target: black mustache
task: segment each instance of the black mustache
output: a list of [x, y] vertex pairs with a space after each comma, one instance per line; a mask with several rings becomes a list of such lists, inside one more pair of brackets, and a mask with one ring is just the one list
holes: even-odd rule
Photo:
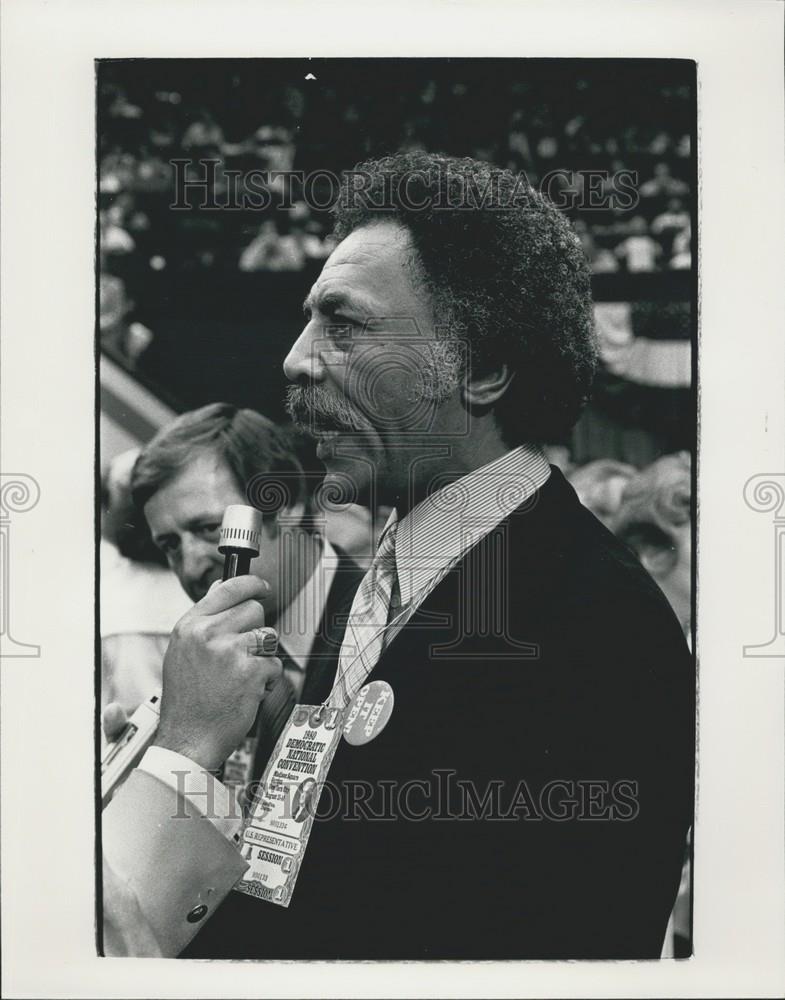
[[360, 431], [368, 428], [368, 424], [361, 414], [345, 400], [318, 386], [290, 386], [287, 391], [286, 408], [291, 419], [303, 430], [320, 431]]

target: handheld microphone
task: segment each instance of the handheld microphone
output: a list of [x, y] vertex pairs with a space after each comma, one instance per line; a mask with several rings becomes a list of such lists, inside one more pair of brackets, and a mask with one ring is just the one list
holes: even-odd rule
[[251, 559], [259, 556], [262, 527], [262, 515], [257, 509], [244, 505], [229, 505], [225, 511], [219, 537], [218, 551], [224, 554], [223, 582], [231, 578], [249, 573]]
[[[159, 719], [160, 689], [137, 708], [116, 740], [108, 744], [101, 756], [101, 786], [102, 806], [106, 805], [115, 791], [139, 761], [155, 736]], [[219, 537], [218, 551], [224, 555], [224, 565], [222, 581], [249, 573], [251, 560], [259, 555], [262, 529], [262, 514], [255, 508], [243, 505], [230, 505], [225, 510]]]

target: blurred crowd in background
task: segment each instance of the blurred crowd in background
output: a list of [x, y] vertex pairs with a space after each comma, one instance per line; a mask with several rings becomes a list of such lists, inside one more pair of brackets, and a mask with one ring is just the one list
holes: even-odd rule
[[[300, 202], [288, 213], [252, 210], [207, 222], [169, 212], [174, 190], [171, 159], [218, 160], [216, 199], [226, 197], [225, 171], [342, 171], [366, 157], [398, 149], [439, 151], [486, 160], [526, 175], [535, 186], [546, 181], [549, 194], [572, 215], [594, 272], [642, 272], [690, 268], [691, 105], [689, 87], [649, 71], [636, 74], [634, 111], [619, 96], [625, 80], [606, 63], [604, 74], [592, 66], [584, 76], [552, 60], [522, 81], [516, 60], [507, 61], [506, 72], [484, 70], [483, 62], [443, 60], [441, 77], [435, 77], [433, 59], [418, 70], [410, 61], [380, 60], [365, 74], [358, 60], [334, 60], [328, 69], [314, 63], [311, 82], [303, 77], [310, 64], [301, 60], [294, 71], [284, 59], [279, 73], [267, 65], [200, 67], [198, 74], [169, 64], [152, 85], [142, 66], [129, 73], [125, 63], [104, 66], [98, 100], [101, 120], [99, 180], [103, 249], [111, 256], [130, 255], [140, 268], [238, 268], [244, 271], [296, 271], [329, 253], [329, 215]], [[610, 194], [627, 171], [636, 174], [637, 205], [585, 207], [585, 174], [596, 169], [609, 174], [597, 194]]]

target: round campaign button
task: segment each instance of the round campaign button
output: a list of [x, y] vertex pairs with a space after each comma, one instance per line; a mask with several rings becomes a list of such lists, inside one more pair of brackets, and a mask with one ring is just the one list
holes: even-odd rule
[[394, 703], [393, 690], [388, 682], [377, 680], [365, 685], [357, 694], [349, 705], [343, 735], [347, 742], [357, 746], [366, 744], [376, 737], [385, 727], [390, 718]]
[[292, 725], [297, 726], [303, 726], [309, 721], [309, 710], [307, 707], [297, 706], [293, 714], [292, 721]]

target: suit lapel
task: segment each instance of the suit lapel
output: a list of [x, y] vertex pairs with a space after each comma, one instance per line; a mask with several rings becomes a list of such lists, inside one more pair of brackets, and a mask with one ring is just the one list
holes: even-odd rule
[[[525, 501], [496, 529], [473, 546], [428, 596], [405, 625], [386, 646], [368, 680], [385, 675], [386, 668], [392, 670], [403, 648], [417, 636], [432, 636], [434, 643], [442, 642], [433, 652], [435, 657], [448, 659], [454, 654], [460, 659], [481, 657], [488, 646], [482, 643], [475, 649], [474, 639], [480, 632], [472, 604], [482, 600], [512, 602], [523, 608], [531, 601], [542, 601], [563, 549], [575, 527], [581, 506], [572, 488], [557, 468], [551, 466], [551, 475], [541, 489]], [[319, 704], [327, 698], [334, 683], [338, 655], [346, 626], [346, 619], [364, 571], [339, 551], [339, 563], [309, 664], [302, 700], [305, 704]], [[498, 638], [511, 659], [526, 659], [534, 653], [525, 642], [516, 643], [511, 637], [517, 634], [516, 622], [508, 622], [509, 628]], [[502, 568], [503, 577], [493, 576], [498, 582], [498, 594], [480, 593], [481, 581]]]
[[536, 656], [536, 650], [522, 640], [516, 642], [520, 623], [511, 620], [512, 604], [519, 608], [542, 602], [563, 549], [575, 527], [580, 504], [572, 488], [557, 468], [552, 467], [551, 475], [542, 488], [517, 508], [496, 528], [477, 542], [445, 576], [385, 647], [369, 679], [387, 675], [411, 643], [427, 644], [433, 659], [481, 659], [488, 650], [488, 640], [494, 638], [487, 621], [503, 622], [498, 637], [501, 655], [513, 659], [527, 659]]

